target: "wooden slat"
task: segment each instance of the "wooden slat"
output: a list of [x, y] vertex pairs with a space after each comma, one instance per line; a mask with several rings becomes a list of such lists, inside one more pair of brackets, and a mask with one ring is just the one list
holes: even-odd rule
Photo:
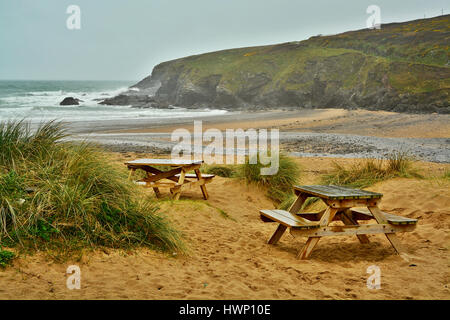
[[175, 183], [165, 182], [152, 182], [148, 183], [144, 182], [138, 182], [139, 184], [142, 183], [142, 184], [144, 187], [161, 188], [173, 188], [175, 185]]
[[[388, 223], [396, 225], [413, 224], [417, 224], [418, 220], [417, 219], [413, 219], [400, 216], [391, 214], [383, 211], [381, 211]], [[367, 208], [353, 208], [350, 210], [354, 213], [356, 213], [369, 216], [373, 218], [372, 214], [370, 212]]]
[[338, 236], [360, 235], [377, 234], [388, 234], [393, 235], [398, 232], [409, 232], [414, 230], [416, 226], [406, 225], [399, 226], [387, 224], [370, 224], [368, 225], [356, 225], [334, 226], [321, 227], [317, 229], [313, 230], [301, 230], [297, 228], [291, 228], [290, 233], [296, 237], [300, 236], [307, 237]]
[[384, 214], [390, 224], [397, 225], [413, 225], [417, 224], [418, 220], [391, 214], [384, 212]]
[[384, 196], [380, 193], [377, 193], [364, 190], [354, 189], [339, 186], [329, 185], [308, 185], [306, 186], [294, 186], [295, 191], [304, 193], [310, 195], [319, 197], [325, 199], [341, 200], [346, 199], [378, 199]]
[[163, 172], [149, 176], [143, 179], [143, 181], [150, 182], [158, 181], [159, 180], [168, 178], [172, 177], [178, 173], [181, 172], [181, 168], [176, 168], [169, 171]]
[[327, 205], [333, 208], [339, 208], [341, 209], [357, 207], [372, 206], [377, 206], [378, 204], [381, 200], [379, 199], [342, 199], [338, 200], [334, 199], [322, 199]]
[[[147, 172], [147, 173], [151, 173], [155, 175], [158, 175], [164, 173], [164, 172], [158, 169], [154, 168], [150, 166], [143, 166], [138, 168], [139, 169], [141, 169]], [[175, 182], [178, 182], [178, 178], [173, 176], [171, 177], [167, 177], [164, 179], [168, 179]]]
[[202, 160], [198, 161], [179, 159], [139, 159], [131, 161], [125, 163], [125, 165], [130, 166], [184, 166], [196, 164], [202, 164], [203, 162]]
[[287, 211], [281, 210], [261, 210], [259, 213], [267, 218], [279, 223], [287, 227], [293, 227], [303, 229], [317, 228], [318, 224], [312, 222], [300, 217], [293, 215]]
[[[207, 179], [211, 179], [215, 177], [215, 175], [213, 174], [202, 174], [204, 173], [201, 174], [202, 178]], [[197, 175], [195, 174], [185, 174], [185, 178], [197, 178]], [[179, 174], [174, 175], [177, 177], [179, 177]]]

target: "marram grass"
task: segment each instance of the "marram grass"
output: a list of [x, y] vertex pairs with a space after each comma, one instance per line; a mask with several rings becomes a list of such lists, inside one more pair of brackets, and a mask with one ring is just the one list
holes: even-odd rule
[[249, 159], [246, 160], [246, 163], [240, 166], [237, 175], [245, 180], [249, 183], [253, 183], [267, 188], [267, 196], [278, 203], [283, 202], [293, 194], [293, 187], [298, 181], [300, 174], [300, 169], [297, 163], [291, 158], [283, 154], [279, 154], [279, 167], [277, 173], [273, 175], [261, 175], [261, 170], [264, 166], [258, 161], [254, 164], [250, 163]]
[[397, 177], [414, 178], [421, 178], [422, 176], [414, 166], [414, 161], [407, 153], [401, 152], [394, 152], [385, 159], [368, 159], [360, 161], [346, 168], [334, 162], [334, 167], [331, 173], [323, 176], [322, 181], [323, 184], [328, 184], [346, 186], [358, 188], [364, 188], [372, 185], [378, 182]]
[[66, 254], [81, 248], [93, 248], [101, 246], [126, 249], [138, 246], [145, 246], [160, 250], [183, 251], [184, 247], [179, 233], [171, 227], [166, 218], [158, 213], [158, 209], [137, 187], [127, 180], [125, 170], [112, 164], [99, 149], [87, 143], [62, 142], [67, 135], [62, 125], [56, 122], [43, 123], [35, 130], [31, 130], [29, 123], [22, 121], [0, 123], [0, 247], [17, 247], [28, 250], [50, 250]]

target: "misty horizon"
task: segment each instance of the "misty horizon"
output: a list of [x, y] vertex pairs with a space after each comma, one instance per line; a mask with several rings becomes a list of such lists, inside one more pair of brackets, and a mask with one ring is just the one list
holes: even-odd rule
[[[369, 15], [365, 11], [372, 1], [356, 1], [322, 5], [320, 0], [313, 4], [304, 1], [284, 1], [278, 5], [273, 1], [262, 3], [251, 1], [241, 4], [234, 1], [224, 3], [199, 0], [188, 5], [178, 2], [165, 3], [158, 1], [151, 3], [135, 2], [127, 5], [116, 2], [58, 1], [51, 0], [41, 1], [39, 5], [28, 0], [0, 3], [0, 39], [3, 44], [0, 59], [0, 80], [97, 81], [122, 81], [137, 82], [151, 74], [153, 68], [160, 63], [190, 56], [229, 49], [270, 45], [295, 41], [302, 41], [319, 34], [328, 35], [363, 29]], [[439, 16], [448, 11], [448, 5], [441, 0], [423, 4], [419, 1], [398, 1], [394, 4], [387, 1], [378, 1], [381, 11], [381, 24], [389, 24]], [[69, 30], [65, 27], [68, 15], [65, 8], [75, 3], [81, 8], [81, 30]]]

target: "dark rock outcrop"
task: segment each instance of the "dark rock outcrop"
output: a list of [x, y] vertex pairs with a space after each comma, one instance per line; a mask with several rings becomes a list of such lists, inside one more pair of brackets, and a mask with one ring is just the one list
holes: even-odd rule
[[82, 100], [76, 98], [70, 97], [65, 97], [60, 103], [61, 106], [75, 105], [79, 105], [79, 102], [82, 102]]

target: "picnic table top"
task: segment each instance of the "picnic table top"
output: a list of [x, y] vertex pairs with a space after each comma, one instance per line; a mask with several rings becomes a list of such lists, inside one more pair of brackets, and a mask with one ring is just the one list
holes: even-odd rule
[[202, 164], [203, 162], [202, 160], [198, 160], [178, 159], [151, 159], [147, 158], [145, 159], [139, 159], [131, 161], [125, 163], [126, 165], [139, 166], [173, 166], [177, 167], [182, 166], [187, 166], [197, 164]]
[[294, 186], [294, 190], [307, 194], [315, 196], [326, 199], [338, 200], [357, 199], [377, 199], [382, 198], [383, 194], [369, 191], [349, 188], [345, 187], [330, 185], [308, 185], [306, 186]]

